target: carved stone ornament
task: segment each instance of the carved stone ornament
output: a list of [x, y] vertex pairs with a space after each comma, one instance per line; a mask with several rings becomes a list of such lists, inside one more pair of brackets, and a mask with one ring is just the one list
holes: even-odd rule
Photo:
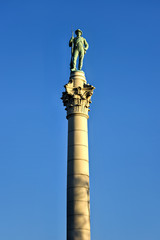
[[69, 117], [69, 115], [78, 113], [83, 114], [85, 114], [87, 117], [88, 115], [88, 111], [90, 111], [89, 106], [90, 108], [91, 98], [91, 97], [95, 88], [91, 85], [85, 83], [83, 84], [83, 88], [81, 87], [74, 87], [73, 80], [71, 79], [68, 84], [67, 84], [64, 86], [66, 91], [62, 93], [62, 98], [64, 106], [66, 106], [65, 110], [67, 111], [67, 117]]

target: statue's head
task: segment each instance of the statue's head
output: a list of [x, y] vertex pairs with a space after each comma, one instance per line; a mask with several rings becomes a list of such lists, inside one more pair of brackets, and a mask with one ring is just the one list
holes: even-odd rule
[[78, 28], [75, 32], [75, 33], [77, 36], [81, 36], [82, 35], [82, 31], [79, 29]]

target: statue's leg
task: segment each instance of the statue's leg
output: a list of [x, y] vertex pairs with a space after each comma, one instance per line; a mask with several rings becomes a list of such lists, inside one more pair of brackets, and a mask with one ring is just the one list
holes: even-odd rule
[[83, 65], [84, 51], [85, 50], [81, 50], [79, 54], [79, 64], [78, 69], [81, 70]]
[[73, 57], [73, 69], [76, 69], [76, 64], [79, 53], [80, 52], [76, 49], [75, 49]]

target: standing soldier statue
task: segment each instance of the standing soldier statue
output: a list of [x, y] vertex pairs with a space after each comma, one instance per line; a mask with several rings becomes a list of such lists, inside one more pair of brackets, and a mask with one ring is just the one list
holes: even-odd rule
[[72, 34], [72, 36], [69, 42], [69, 47], [72, 47], [72, 53], [70, 67], [71, 71], [76, 71], [76, 64], [78, 56], [79, 56], [79, 59], [78, 70], [81, 70], [83, 65], [83, 61], [84, 55], [86, 52], [89, 46], [85, 38], [82, 37], [82, 31], [79, 29], [78, 28], [75, 32], [75, 34], [78, 36], [74, 38]]

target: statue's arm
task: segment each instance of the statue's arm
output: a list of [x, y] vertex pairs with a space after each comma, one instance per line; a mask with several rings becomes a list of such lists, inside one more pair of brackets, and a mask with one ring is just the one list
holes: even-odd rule
[[89, 47], [89, 44], [87, 42], [85, 38], [84, 40], [84, 45], [85, 47], [84, 49], [86, 52]]
[[74, 38], [72, 36], [69, 42], [69, 47], [72, 47], [72, 45]]

